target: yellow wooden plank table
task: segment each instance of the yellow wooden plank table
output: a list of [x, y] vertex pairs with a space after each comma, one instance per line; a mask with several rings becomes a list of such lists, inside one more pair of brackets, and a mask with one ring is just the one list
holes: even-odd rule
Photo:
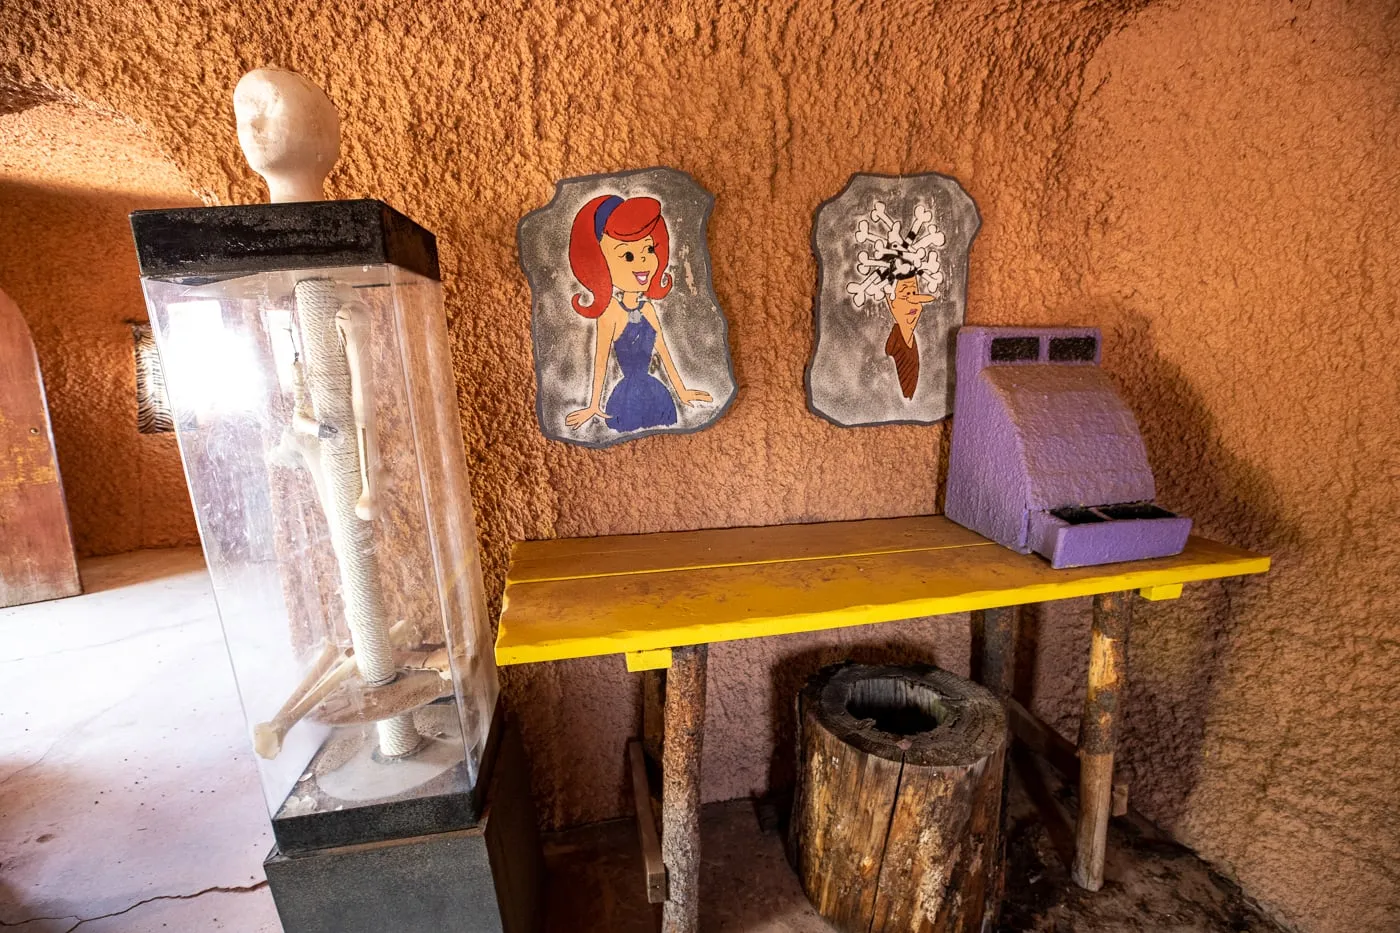
[[1132, 590], [1150, 598], [1177, 595], [1183, 583], [1266, 571], [1269, 558], [1193, 536], [1182, 555], [1100, 567], [1054, 570], [1038, 556], [1016, 554], [939, 516], [526, 542], [514, 545], [495, 651], [500, 665], [630, 653], [809, 631]]
[[[1103, 838], [1106, 834], [1116, 717], [1107, 715], [1127, 682], [1123, 648], [1135, 592], [1146, 599], [1174, 599], [1186, 583], [1265, 572], [1270, 558], [1193, 535], [1178, 556], [1085, 568], [1054, 570], [1039, 556], [1017, 554], [939, 516], [523, 542], [514, 545], [495, 648], [498, 665], [506, 665], [623, 654], [631, 671], [668, 669], [665, 711], [647, 712], [647, 721], [665, 725], [662, 851], [669, 878], [663, 924], [666, 933], [695, 930], [698, 840], [699, 768], [707, 644], [975, 610], [984, 629], [983, 680], [1006, 695], [1012, 683], [1016, 606], [1074, 597], [1096, 596], [1086, 723], [1081, 735], [1081, 820], [1075, 879], [1091, 889], [1101, 883]], [[661, 738], [648, 734], [647, 745], [655, 753]]]

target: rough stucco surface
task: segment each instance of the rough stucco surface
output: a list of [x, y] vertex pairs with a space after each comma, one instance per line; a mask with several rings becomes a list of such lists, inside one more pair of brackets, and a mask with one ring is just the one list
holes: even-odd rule
[[[1180, 603], [1143, 604], [1134, 635], [1124, 763], [1137, 806], [1220, 865], [1280, 916], [1308, 931], [1382, 930], [1400, 924], [1400, 821], [1393, 747], [1400, 741], [1400, 622], [1396, 618], [1396, 391], [1395, 297], [1397, 19], [1379, 3], [1142, 4], [692, 3], [550, 5], [208, 2], [177, 8], [125, 0], [59, 0], [0, 8], [0, 89], [12, 106], [69, 93], [137, 121], [209, 201], [253, 201], [263, 192], [236, 152], [229, 92], [243, 69], [270, 63], [300, 70], [325, 87], [345, 111], [345, 154], [331, 193], [382, 196], [440, 234], [464, 423], [488, 576], [497, 594], [511, 539], [932, 512], [947, 453], [943, 428], [838, 429], [805, 411], [801, 373], [811, 350], [811, 212], [854, 172], [942, 171], [960, 179], [985, 218], [971, 257], [968, 322], [1102, 325], [1106, 362], [1140, 416], [1164, 503], [1194, 517], [1204, 532], [1276, 555], [1270, 578], [1193, 587]], [[651, 438], [600, 453], [543, 441], [534, 422], [527, 291], [512, 241], [517, 218], [549, 200], [555, 178], [654, 165], [684, 169], [718, 197], [710, 228], [716, 290], [727, 312], [740, 395], [727, 417], [698, 436]], [[715, 647], [712, 653], [704, 796], [719, 800], [790, 780], [790, 698], [802, 676], [832, 656], [917, 655], [965, 671], [968, 648], [964, 618]], [[624, 813], [622, 741], [637, 726], [636, 687], [618, 658], [505, 671], [505, 693], [524, 720], [540, 806], [550, 824], [563, 825]], [[1033, 616], [1025, 685], [1040, 712], [1072, 734], [1082, 694], [1087, 608], [1076, 602]]]
[[195, 203], [189, 185], [143, 131], [112, 116], [66, 103], [52, 103], [0, 116], [0, 285], [13, 296], [30, 326], [44, 379], [61, 475], [78, 553], [86, 556], [198, 543], [174, 434], [142, 435], [137, 430], [135, 361], [130, 321], [145, 321], [146, 314], [126, 217], [130, 210]]
[[[1221, 4], [1149, 10], [1101, 47], [1085, 76], [1086, 95], [1055, 181], [1064, 199], [1047, 224], [1066, 256], [1077, 242], [1086, 261], [1070, 271], [1069, 300], [1054, 311], [1110, 330], [1105, 356], [1142, 423], [1161, 498], [1197, 519], [1200, 531], [1275, 554], [1274, 570], [1264, 582], [1195, 589], [1183, 603], [1152, 606], [1133, 633], [1134, 686], [1126, 716], [1127, 767], [1138, 804], [1204, 856], [1232, 867], [1247, 890], [1305, 929], [1400, 930], [1400, 769], [1400, 547], [1392, 528], [1400, 500], [1400, 352], [1395, 333], [1400, 282], [1400, 190], [1395, 171], [1400, 130], [1400, 10], [1391, 4], [1269, 5], [1244, 18]], [[1061, 701], [1045, 704], [1066, 727], [1077, 710]]]

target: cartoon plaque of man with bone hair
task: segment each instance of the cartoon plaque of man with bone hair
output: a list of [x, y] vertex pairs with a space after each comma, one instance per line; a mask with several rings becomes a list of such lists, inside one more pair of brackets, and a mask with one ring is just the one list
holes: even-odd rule
[[894, 177], [860, 174], [853, 176], [844, 191], [818, 208], [812, 237], [820, 278], [815, 311], [817, 338], [807, 376], [809, 407], [816, 413], [842, 426], [937, 422], [951, 413], [953, 337], [965, 314], [968, 250], [981, 222], [973, 200], [953, 178], [935, 174]]
[[[865, 277], [846, 286], [856, 309], [882, 303], [894, 320], [884, 351], [894, 361], [902, 396], [912, 400], [918, 386], [920, 367], [915, 331], [924, 306], [933, 302], [944, 278], [940, 268], [939, 251], [947, 240], [934, 222], [933, 211], [927, 203], [918, 203], [914, 210], [914, 220], [905, 232], [899, 221], [889, 218], [884, 202], [876, 201], [868, 220], [860, 220], [855, 233], [857, 241], [871, 247], [858, 253], [857, 271]], [[882, 232], [872, 232], [871, 223], [877, 224]]]

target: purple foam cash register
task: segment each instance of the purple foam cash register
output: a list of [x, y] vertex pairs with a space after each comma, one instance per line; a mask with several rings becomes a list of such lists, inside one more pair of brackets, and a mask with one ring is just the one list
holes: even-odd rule
[[1173, 555], [1183, 550], [1192, 521], [1155, 505], [1155, 484], [1136, 421], [1101, 368], [1101, 334], [1095, 328], [1023, 328], [963, 327], [958, 334], [953, 432], [945, 510], [947, 517], [1019, 553], [1040, 553], [1057, 569]]

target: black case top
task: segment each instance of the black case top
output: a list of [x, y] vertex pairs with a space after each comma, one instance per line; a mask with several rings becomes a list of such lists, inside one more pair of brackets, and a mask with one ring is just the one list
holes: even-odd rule
[[392, 264], [435, 280], [441, 280], [435, 235], [379, 200], [350, 200], [145, 210], [129, 215], [142, 277], [196, 284], [258, 273], [359, 265]]

